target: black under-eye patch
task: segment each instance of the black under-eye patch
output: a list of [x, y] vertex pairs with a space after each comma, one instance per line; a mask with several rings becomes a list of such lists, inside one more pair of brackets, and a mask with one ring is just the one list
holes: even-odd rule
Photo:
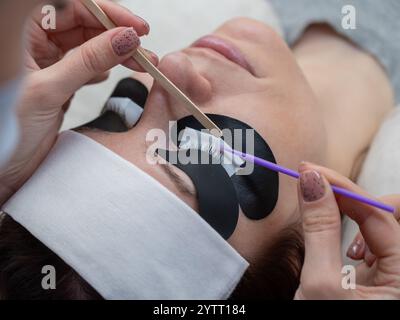
[[[235, 188], [241, 209], [248, 218], [254, 220], [260, 220], [266, 218], [275, 208], [278, 200], [279, 192], [279, 174], [259, 166], [255, 166], [253, 172], [249, 175], [244, 176], [238, 175], [231, 176], [231, 180]], [[227, 129], [231, 131], [233, 139], [231, 147], [236, 146], [234, 131], [236, 129], [240, 129], [244, 132], [249, 129], [254, 131], [254, 155], [263, 159], [276, 163], [276, 160], [271, 149], [264, 139], [250, 126], [238, 120], [222, 115], [206, 114], [221, 130]], [[178, 138], [181, 131], [188, 127], [200, 131], [204, 129], [200, 123], [191, 115], [182, 119], [177, 122], [177, 130], [171, 130], [179, 134], [172, 137], [175, 144], [179, 146]], [[242, 142], [242, 149], [237, 151], [253, 154], [246, 149], [246, 136], [244, 133], [241, 138]], [[212, 185], [211, 179], [208, 184]]]
[[[239, 206], [236, 191], [229, 176], [220, 164], [211, 164], [212, 160], [210, 156], [198, 150], [181, 150], [177, 152], [162, 150], [157, 150], [157, 153], [167, 161], [184, 172], [189, 176], [196, 188], [199, 208], [199, 215], [225, 239], [229, 239], [236, 228], [239, 216]], [[178, 159], [182, 159], [190, 153], [198, 153], [198, 159], [209, 159], [209, 164], [182, 164]]]

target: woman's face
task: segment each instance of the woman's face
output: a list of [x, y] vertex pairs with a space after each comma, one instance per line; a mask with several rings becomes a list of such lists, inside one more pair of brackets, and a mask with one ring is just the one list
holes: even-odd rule
[[[266, 140], [273, 152], [278, 164], [295, 169], [303, 159], [323, 164], [325, 155], [325, 132], [314, 95], [288, 47], [277, 34], [263, 23], [241, 18], [227, 22], [211, 35], [201, 39], [185, 49], [167, 56], [160, 62], [160, 69], [206, 113], [226, 115], [246, 123], [252, 127]], [[153, 128], [159, 128], [167, 132], [169, 121], [178, 120], [188, 115], [183, 106], [155, 84], [148, 99], [143, 117], [137, 127], [124, 134], [113, 134], [87, 133], [92, 137], [132, 162], [155, 178], [195, 209], [198, 205], [196, 197], [182, 191], [159, 166], [150, 165], [145, 158], [147, 145], [145, 141], [146, 134]], [[259, 221], [251, 221], [241, 213], [236, 230], [229, 241], [244, 257], [251, 261], [264, 252], [273, 237], [278, 235], [279, 231], [298, 220], [296, 181], [280, 175], [279, 198], [275, 210], [266, 219]], [[192, 181], [180, 171], [179, 176], [190, 186]]]

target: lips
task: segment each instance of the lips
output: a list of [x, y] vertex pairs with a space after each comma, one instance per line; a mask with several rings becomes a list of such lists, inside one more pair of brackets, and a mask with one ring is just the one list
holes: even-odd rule
[[232, 62], [238, 65], [249, 72], [254, 75], [253, 69], [252, 68], [241, 51], [231, 43], [228, 41], [215, 36], [205, 36], [194, 43], [191, 47], [200, 48], [205, 48], [210, 49], [220, 54]]

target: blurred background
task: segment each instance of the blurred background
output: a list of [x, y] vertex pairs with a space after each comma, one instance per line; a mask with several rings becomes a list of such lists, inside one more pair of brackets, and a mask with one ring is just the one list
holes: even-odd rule
[[[270, 6], [266, 0], [123, 0], [118, 2], [133, 12], [147, 20], [151, 26], [151, 31], [149, 36], [142, 38], [143, 46], [155, 52], [161, 57], [170, 52], [176, 51], [189, 45], [200, 37], [210, 33], [223, 23], [232, 18], [241, 16], [253, 18], [270, 24], [279, 30], [277, 20]], [[77, 93], [63, 123], [63, 130], [78, 126], [92, 120], [97, 116], [119, 80], [132, 75], [132, 71], [121, 66], [113, 69], [108, 80], [100, 84], [85, 87]]]

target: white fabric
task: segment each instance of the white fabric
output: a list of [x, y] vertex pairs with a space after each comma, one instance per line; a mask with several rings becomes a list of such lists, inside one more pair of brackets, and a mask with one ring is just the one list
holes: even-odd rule
[[10, 82], [0, 88], [0, 167], [6, 163], [9, 159], [13, 152], [16, 146], [18, 138], [18, 130], [17, 121], [14, 108], [17, 101], [18, 96], [20, 89], [21, 83], [21, 79], [18, 79]]
[[[381, 127], [372, 144], [369, 152], [362, 169], [358, 180], [358, 184], [369, 193], [375, 196], [380, 196], [394, 194], [400, 194], [400, 107], [397, 107], [385, 121]], [[343, 255], [345, 256], [346, 250], [353, 240], [359, 229], [356, 223], [348, 218], [343, 221]], [[355, 264], [359, 263], [344, 257], [345, 264]]]
[[116, 112], [123, 120], [125, 124], [128, 128], [133, 128], [137, 123], [141, 117], [144, 110], [129, 98], [113, 97], [108, 100], [108, 101], [104, 110]]
[[10, 215], [59, 256], [83, 277], [106, 299], [225, 299], [231, 294], [248, 266], [247, 262], [194, 211], [157, 181], [139, 169], [96, 142], [82, 135], [72, 132], [62, 134], [49, 156], [35, 174], [2, 209]]

